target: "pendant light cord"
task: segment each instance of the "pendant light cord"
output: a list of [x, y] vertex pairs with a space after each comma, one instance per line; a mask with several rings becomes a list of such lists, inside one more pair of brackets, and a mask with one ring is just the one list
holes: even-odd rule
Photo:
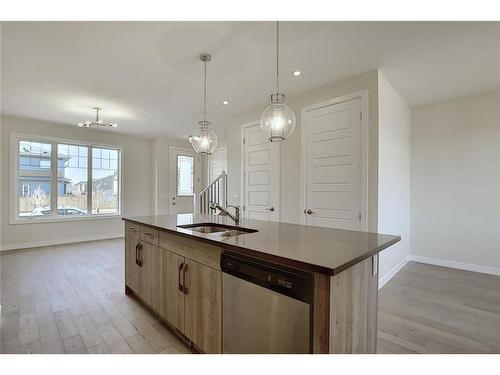
[[207, 88], [207, 63], [208, 62], [204, 61], [204, 121], [206, 121], [206, 106]]
[[276, 92], [278, 95], [279, 91], [279, 21], [276, 21], [276, 37], [277, 41], [276, 46], [277, 50], [276, 57], [277, 57], [276, 64]]

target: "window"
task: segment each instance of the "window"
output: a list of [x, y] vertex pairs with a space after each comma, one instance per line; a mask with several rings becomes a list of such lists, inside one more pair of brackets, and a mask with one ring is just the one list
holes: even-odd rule
[[87, 201], [86, 188], [88, 176], [88, 147], [65, 144], [57, 144], [57, 161], [58, 159], [57, 178], [58, 183], [57, 186], [57, 214], [62, 216], [71, 215], [87, 215]]
[[22, 184], [21, 189], [21, 194], [23, 197], [28, 196], [29, 196], [30, 192], [30, 185], [26, 184]]
[[42, 211], [49, 213], [51, 212], [51, 185], [52, 181], [51, 168], [51, 155], [52, 145], [49, 143], [44, 143], [32, 141], [20, 141], [18, 151], [19, 158], [18, 167], [18, 184], [20, 188], [18, 198], [18, 216], [23, 217], [32, 217], [42, 215]]
[[97, 146], [66, 141], [62, 142], [52, 140], [24, 139], [18, 139], [14, 137], [16, 146], [17, 184], [15, 190], [18, 204], [13, 220], [30, 219], [46, 220], [51, 219], [80, 218], [120, 214], [121, 191], [120, 180], [120, 161], [121, 153], [119, 148]]
[[118, 152], [116, 149], [94, 148], [92, 150], [92, 214], [114, 214], [118, 213]]
[[193, 196], [194, 182], [194, 157], [191, 156], [179, 155], [177, 157], [177, 196]]

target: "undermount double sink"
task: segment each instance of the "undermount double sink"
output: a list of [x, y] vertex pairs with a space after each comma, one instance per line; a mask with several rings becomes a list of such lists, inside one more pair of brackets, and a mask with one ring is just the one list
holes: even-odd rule
[[226, 225], [213, 223], [199, 223], [197, 224], [179, 225], [176, 227], [207, 234], [215, 234], [227, 237], [235, 236], [244, 234], [249, 233], [254, 233], [259, 231], [254, 229]]

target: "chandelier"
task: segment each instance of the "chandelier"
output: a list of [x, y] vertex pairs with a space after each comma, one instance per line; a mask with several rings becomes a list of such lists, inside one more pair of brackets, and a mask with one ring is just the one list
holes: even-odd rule
[[270, 96], [271, 103], [262, 113], [260, 119], [260, 129], [263, 135], [271, 142], [279, 142], [284, 140], [291, 136], [295, 129], [296, 123], [296, 117], [292, 108], [287, 105], [285, 95], [279, 92], [279, 22], [276, 22], [276, 37], [277, 41], [276, 66], [276, 93]]
[[203, 120], [198, 122], [199, 126], [200, 126], [197, 132], [193, 133], [188, 139], [194, 151], [199, 154], [204, 155], [208, 155], [213, 153], [217, 147], [217, 137], [214, 131], [210, 127], [211, 122], [207, 120], [206, 116], [207, 86], [207, 62], [211, 62], [211, 55], [205, 53], [200, 55], [200, 59], [204, 64], [204, 75], [203, 98]]
[[83, 122], [79, 122], [78, 125], [80, 127], [88, 127], [86, 128], [95, 127], [118, 127], [118, 125], [116, 122], [110, 123], [105, 122], [101, 119], [99, 117], [99, 112], [103, 109], [99, 107], [95, 107], [93, 108], [96, 112], [96, 119], [93, 121], [88, 120]]

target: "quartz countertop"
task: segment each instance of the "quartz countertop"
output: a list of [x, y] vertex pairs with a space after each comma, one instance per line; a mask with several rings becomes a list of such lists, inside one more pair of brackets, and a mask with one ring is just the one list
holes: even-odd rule
[[123, 220], [127, 220], [168, 232], [217, 245], [224, 249], [258, 257], [274, 262], [312, 271], [334, 275], [400, 241], [400, 236], [358, 231], [343, 230], [278, 222], [272, 222], [248, 219], [242, 219], [238, 226], [257, 230], [257, 232], [228, 237], [216, 233], [206, 234], [188, 229], [181, 228], [177, 225], [204, 223], [208, 222], [234, 226], [234, 222], [228, 216], [213, 215], [178, 214], [176, 215], [167, 215], [124, 217]]

